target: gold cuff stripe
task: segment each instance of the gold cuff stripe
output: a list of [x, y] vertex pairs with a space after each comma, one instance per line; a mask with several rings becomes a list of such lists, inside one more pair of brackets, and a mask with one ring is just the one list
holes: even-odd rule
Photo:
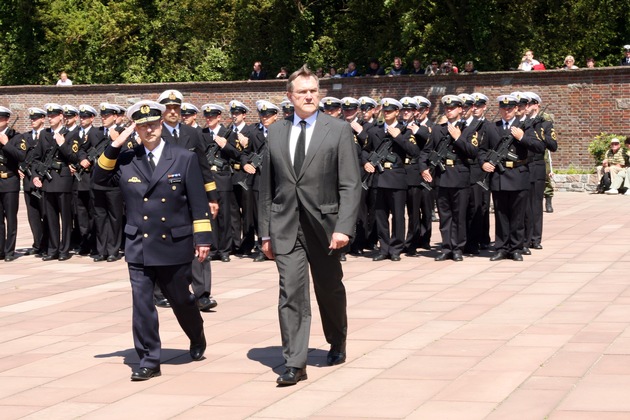
[[115, 169], [116, 161], [115, 159], [110, 159], [105, 156], [105, 154], [103, 154], [99, 157], [98, 162], [98, 164], [102, 169], [110, 171]]
[[212, 230], [210, 220], [204, 219], [202, 220], [197, 220], [193, 221], [193, 231], [194, 233], [207, 232], [211, 232]]
[[206, 193], [207, 192], [216, 190], [216, 182], [212, 181], [214, 182], [207, 183], [204, 185]]

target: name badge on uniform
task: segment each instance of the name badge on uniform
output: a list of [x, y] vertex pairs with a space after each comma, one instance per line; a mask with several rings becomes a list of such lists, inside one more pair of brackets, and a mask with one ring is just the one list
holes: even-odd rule
[[128, 180], [128, 183], [140, 183], [142, 182], [138, 177], [134, 176]]
[[182, 182], [181, 175], [182, 174], [176, 173], [174, 174], [168, 174], [167, 177], [169, 184], [181, 183]]

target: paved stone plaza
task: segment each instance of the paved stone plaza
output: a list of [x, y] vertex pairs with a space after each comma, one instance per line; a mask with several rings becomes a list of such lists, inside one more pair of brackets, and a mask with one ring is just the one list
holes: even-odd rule
[[[0, 409], [1, 419], [216, 419], [508, 419], [630, 419], [630, 197], [557, 192], [553, 214], [545, 214], [544, 249], [525, 257], [525, 262], [503, 261], [489, 262], [489, 253], [459, 262], [433, 262], [436, 251], [425, 251], [419, 257], [403, 257], [402, 262], [372, 262], [370, 258], [350, 257], [344, 264], [350, 326], [347, 363], [333, 367], [324, 366], [327, 350], [315, 304], [307, 380], [287, 388], [277, 388], [274, 381], [283, 368], [277, 314], [277, 273], [273, 262], [255, 263], [250, 259], [233, 257], [231, 263], [213, 262], [213, 294], [219, 303], [215, 312], [203, 314], [208, 345], [203, 361], [192, 362], [188, 353], [189, 342], [177, 324], [170, 309], [159, 309], [163, 345], [162, 376], [142, 383], [128, 380], [138, 361], [131, 336], [131, 296], [125, 261], [93, 263], [91, 258], [75, 256], [67, 262], [44, 262], [29, 255], [0, 265]], [[17, 248], [29, 247], [31, 239], [22, 204]], [[433, 244], [439, 241], [438, 223], [434, 223]]]

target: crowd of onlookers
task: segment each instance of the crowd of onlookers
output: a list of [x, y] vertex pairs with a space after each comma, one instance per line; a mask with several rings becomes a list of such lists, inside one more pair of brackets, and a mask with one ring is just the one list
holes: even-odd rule
[[[362, 72], [357, 66], [355, 62], [349, 62], [343, 69], [333, 65], [326, 67], [320, 67], [316, 69], [316, 75], [320, 78], [337, 78], [369, 76], [425, 75], [429, 76], [451, 74], [477, 74], [473, 61], [466, 61], [462, 69], [455, 65], [453, 59], [449, 57], [444, 60], [433, 59], [425, 67], [419, 58], [413, 58], [409, 67], [404, 67], [402, 57], [394, 57], [392, 65], [385, 68], [377, 58], [371, 58], [368, 62], [366, 67]], [[525, 71], [546, 70], [545, 64], [535, 59], [533, 50], [526, 50], [520, 63], [511, 70]], [[249, 80], [262, 80], [272, 78], [263, 70], [261, 61], [255, 61]], [[564, 65], [558, 69], [574, 70], [579, 68], [573, 55], [567, 55], [564, 60]], [[620, 61], [619, 65], [630, 65], [630, 45], [624, 45], [624, 56]], [[596, 63], [594, 57], [586, 57], [583, 68], [596, 68]], [[288, 77], [288, 71], [286, 67], [282, 67], [275, 77], [275, 79], [284, 79]]]

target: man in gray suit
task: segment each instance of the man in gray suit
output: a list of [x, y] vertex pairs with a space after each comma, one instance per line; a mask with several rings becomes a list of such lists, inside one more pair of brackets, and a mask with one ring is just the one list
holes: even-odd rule
[[339, 254], [347, 245], [354, 231], [361, 193], [360, 173], [351, 128], [347, 123], [318, 112], [319, 94], [319, 80], [305, 65], [288, 78], [287, 96], [296, 109], [293, 119], [279, 121], [269, 127], [267, 148], [261, 172], [259, 198], [259, 232], [262, 238], [262, 250], [269, 259], [275, 258], [280, 277], [279, 304], [278, 308], [286, 370], [277, 380], [278, 385], [292, 385], [307, 378], [306, 367], [311, 316], [309, 290], [309, 265], [312, 272], [315, 291], [326, 339], [331, 346], [327, 359], [329, 366], [345, 362], [347, 327], [346, 297]]

